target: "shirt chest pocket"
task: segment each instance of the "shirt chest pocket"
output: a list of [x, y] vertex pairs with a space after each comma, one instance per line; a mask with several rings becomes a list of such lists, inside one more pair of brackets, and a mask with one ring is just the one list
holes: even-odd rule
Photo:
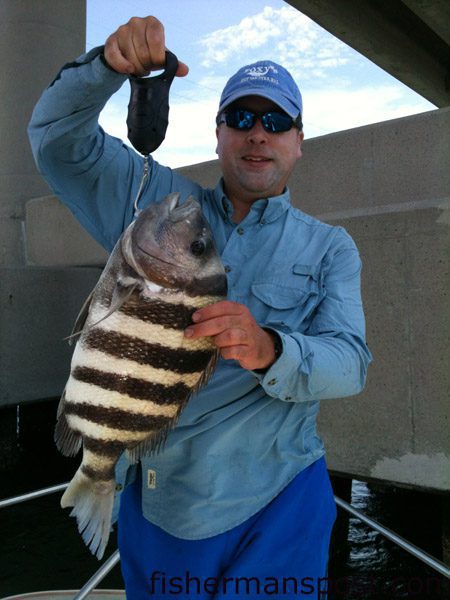
[[308, 328], [312, 316], [321, 299], [322, 293], [316, 266], [295, 264], [289, 275], [284, 278], [273, 275], [254, 282], [251, 286], [251, 310], [257, 321], [264, 326], [272, 326], [276, 329], [286, 332], [298, 331], [302, 332]]

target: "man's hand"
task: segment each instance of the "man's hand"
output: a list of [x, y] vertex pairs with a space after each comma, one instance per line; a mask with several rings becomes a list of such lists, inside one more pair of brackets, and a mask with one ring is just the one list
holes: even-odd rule
[[275, 360], [274, 340], [271, 335], [259, 326], [246, 306], [235, 302], [227, 301], [223, 301], [201, 308], [193, 314], [192, 319], [194, 323], [185, 330], [186, 337], [195, 338], [206, 336], [211, 336], [215, 345], [219, 348], [221, 355], [224, 359], [236, 359], [243, 368], [250, 370], [268, 368]]
[[[165, 43], [164, 28], [161, 22], [152, 15], [144, 18], [132, 17], [127, 24], [121, 26], [113, 34], [109, 36], [105, 44], [104, 57], [110, 67], [120, 73], [141, 76], [148, 75], [151, 71], [164, 68], [165, 62]], [[189, 70], [186, 64], [180, 62], [176, 74], [178, 76], [185, 76]]]

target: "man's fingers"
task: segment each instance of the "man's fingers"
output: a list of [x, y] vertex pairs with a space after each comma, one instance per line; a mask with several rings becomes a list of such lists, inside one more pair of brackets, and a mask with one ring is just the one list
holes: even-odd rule
[[165, 62], [165, 39], [163, 26], [155, 17], [147, 17], [145, 20], [145, 28], [143, 31], [143, 38], [141, 43], [142, 51], [146, 53], [144, 59], [145, 65], [150, 69], [156, 70], [164, 68]]
[[193, 313], [192, 320], [196, 323], [224, 315], [243, 315], [246, 310], [246, 307], [240, 304], [230, 301], [225, 300], [208, 305]]
[[105, 58], [110, 67], [120, 73], [126, 73], [130, 74], [134, 72], [135, 67], [123, 54], [118, 44], [118, 39], [114, 36], [110, 36], [105, 44], [105, 50], [104, 52]]
[[178, 67], [176, 72], [176, 76], [181, 77], [183, 77], [187, 75], [189, 71], [189, 67], [184, 63], [179, 61]]
[[224, 342], [228, 343], [245, 343], [249, 332], [255, 324], [253, 319], [248, 310], [244, 305], [230, 301], [222, 301], [203, 307], [192, 315], [193, 325], [189, 326], [184, 334], [188, 337], [200, 337], [207, 336], [215, 338], [220, 335], [223, 337], [218, 338], [218, 343]]
[[186, 329], [185, 334], [188, 337], [205, 337], [203, 336], [215, 337], [227, 331], [245, 330], [242, 326], [241, 319], [236, 315], [227, 315], [225, 316], [220, 316], [211, 318], [200, 322], [190, 326]]
[[[120, 73], [131, 74], [138, 76], [148, 75], [151, 71], [165, 69], [165, 41], [164, 28], [161, 22], [153, 16], [143, 18], [133, 17], [125, 24], [120, 26], [106, 41], [104, 54], [107, 62], [113, 69]], [[178, 76], [185, 76], [189, 70], [186, 64], [180, 62], [176, 74]]]
[[138, 55], [136, 48], [136, 46], [140, 47], [139, 46], [136, 36], [131, 35], [131, 31], [128, 30], [128, 36], [120, 38], [118, 44], [121, 50], [123, 55], [132, 63], [133, 67], [132, 73], [137, 76], [147, 75], [148, 69], [144, 63]]
[[275, 358], [274, 341], [271, 334], [265, 331], [259, 326], [246, 306], [232, 301], [223, 301], [200, 308], [192, 316], [193, 323], [184, 331], [187, 338], [211, 337], [215, 345], [224, 359], [233, 359], [238, 361], [243, 368], [247, 369], [266, 368], [274, 362]]

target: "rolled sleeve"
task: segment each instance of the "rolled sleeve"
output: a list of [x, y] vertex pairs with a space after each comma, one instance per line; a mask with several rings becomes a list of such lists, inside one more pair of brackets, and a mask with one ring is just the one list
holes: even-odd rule
[[306, 332], [302, 333], [298, 332], [287, 333], [276, 331], [281, 340], [283, 349], [281, 356], [264, 374], [258, 377], [262, 386], [268, 395], [286, 401], [307, 401], [346, 397], [360, 393], [365, 385], [367, 368], [372, 358], [365, 341], [365, 323], [360, 290], [361, 261], [353, 241], [347, 236], [345, 247], [338, 250], [329, 261], [321, 277], [324, 295]]

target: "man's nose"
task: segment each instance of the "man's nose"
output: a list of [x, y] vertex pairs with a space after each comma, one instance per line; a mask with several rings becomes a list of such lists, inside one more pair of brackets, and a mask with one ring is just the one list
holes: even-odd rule
[[248, 141], [252, 143], [266, 143], [267, 141], [268, 132], [264, 128], [260, 119], [261, 118], [256, 118], [253, 127], [249, 131], [247, 137]]

